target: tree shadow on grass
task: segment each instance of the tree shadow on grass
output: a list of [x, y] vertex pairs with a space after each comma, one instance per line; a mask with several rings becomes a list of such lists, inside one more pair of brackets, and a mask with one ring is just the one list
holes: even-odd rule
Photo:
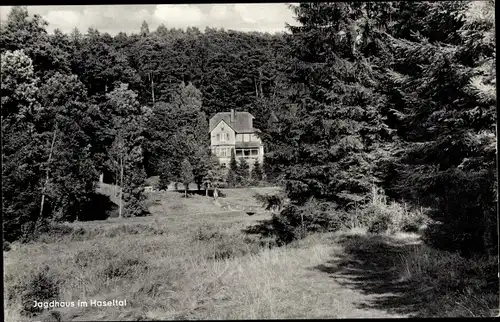
[[425, 299], [415, 291], [418, 287], [408, 282], [402, 282], [396, 268], [403, 254], [413, 248], [421, 246], [397, 240], [387, 236], [372, 236], [354, 235], [341, 237], [336, 241], [345, 248], [345, 254], [313, 268], [330, 275], [342, 286], [361, 290], [364, 294], [374, 296], [370, 303], [359, 303], [359, 309], [376, 309], [386, 311], [393, 314], [407, 315], [412, 317], [421, 315], [421, 309]]
[[104, 220], [110, 217], [118, 217], [118, 206], [111, 200], [109, 196], [99, 193], [94, 193], [90, 196], [90, 200], [83, 206], [82, 213], [80, 220], [85, 221]]
[[266, 220], [258, 220], [256, 224], [249, 226], [242, 230], [242, 232], [251, 235], [259, 235], [262, 237], [271, 237], [275, 235], [276, 234], [275, 229], [273, 226], [272, 219], [268, 219]]

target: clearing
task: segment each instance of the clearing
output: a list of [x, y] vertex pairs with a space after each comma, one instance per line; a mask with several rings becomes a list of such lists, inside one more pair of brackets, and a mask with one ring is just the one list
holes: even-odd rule
[[[375, 281], [366, 279], [367, 274], [377, 272], [383, 275], [388, 270], [371, 264], [369, 259], [353, 258], [341, 241], [345, 234], [317, 234], [283, 247], [269, 247], [273, 241], [243, 232], [250, 226], [271, 218], [271, 214], [261, 209], [251, 217], [243, 211], [224, 210], [209, 197], [193, 194], [186, 200], [181, 193], [168, 191], [149, 193], [151, 216], [66, 224], [67, 232], [45, 238], [37, 242], [23, 245], [14, 243], [10, 251], [4, 252], [6, 321], [25, 320], [20, 314], [22, 300], [12, 286], [29, 283], [46, 264], [49, 268], [46, 277], [58, 285], [57, 297], [60, 301], [127, 300], [126, 307], [85, 307], [57, 308], [64, 320], [127, 320], [150, 319], [160, 320], [183, 319], [276, 319], [299, 318], [362, 318], [407, 317], [409, 312], [389, 312], [392, 303], [376, 304], [396, 296], [392, 291], [368, 292], [364, 286]], [[270, 193], [277, 188], [225, 189], [221, 203], [245, 206], [258, 205], [252, 196], [255, 192]], [[30, 300], [48, 301], [33, 290]], [[402, 245], [409, 244], [411, 238], [407, 237]], [[384, 281], [382, 285], [389, 285], [392, 281]], [[15, 295], [10, 300], [8, 294]]]

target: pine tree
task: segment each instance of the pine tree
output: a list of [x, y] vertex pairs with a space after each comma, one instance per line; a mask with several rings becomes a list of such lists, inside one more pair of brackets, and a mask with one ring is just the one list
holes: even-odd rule
[[263, 175], [261, 166], [258, 160], [254, 163], [251, 173], [251, 177], [253, 181], [259, 182], [263, 180]]
[[[436, 246], [452, 249], [458, 249], [467, 254], [497, 249], [491, 242], [494, 230], [491, 219], [496, 211], [494, 182], [496, 177], [494, 144], [495, 136], [495, 109], [496, 99], [488, 80], [493, 77], [495, 48], [494, 41], [493, 6], [488, 2], [441, 2], [421, 4], [428, 13], [420, 25], [412, 26], [415, 33], [405, 38], [392, 38], [397, 63], [394, 73], [396, 82], [394, 86], [398, 94], [391, 97], [391, 103], [400, 115], [400, 127], [407, 129], [399, 132], [405, 143], [406, 152], [395, 162], [395, 189], [401, 196], [434, 208], [434, 218], [444, 222]], [[397, 70], [397, 66], [405, 66], [405, 70]], [[485, 232], [489, 232], [490, 237], [485, 237]]]
[[229, 165], [229, 169], [227, 175], [226, 181], [227, 181], [229, 187], [235, 187], [237, 183], [238, 164], [236, 160], [235, 153], [234, 149], [231, 149], [231, 157]]
[[369, 18], [366, 13], [372, 11], [366, 3], [308, 3], [293, 7], [301, 26], [289, 26], [293, 34], [290, 41], [294, 58], [292, 65], [291, 81], [298, 86], [294, 98], [299, 104], [297, 111], [293, 116], [294, 122], [288, 122], [280, 140], [287, 143], [281, 145], [281, 150], [275, 152], [276, 157], [288, 162], [285, 171], [286, 190], [290, 198], [298, 204], [303, 204], [312, 197], [335, 202], [339, 206], [345, 207], [366, 199], [373, 184], [379, 181], [375, 174], [374, 162], [381, 147], [380, 143], [388, 138], [390, 131], [384, 123], [379, 108], [381, 104], [381, 97], [376, 91], [375, 85], [379, 76], [369, 57], [373, 53], [363, 50], [371, 44], [379, 53], [384, 49], [374, 46], [381, 43], [374, 32], [369, 33], [374, 38], [364, 39], [363, 32]]
[[149, 33], [149, 27], [146, 21], [143, 21], [141, 26], [140, 33], [140, 34], [142, 37], [146, 37]]
[[238, 183], [238, 184], [243, 186], [247, 185], [250, 177], [250, 174], [249, 169], [250, 169], [248, 161], [244, 158], [241, 158], [238, 165], [236, 173], [236, 179]]

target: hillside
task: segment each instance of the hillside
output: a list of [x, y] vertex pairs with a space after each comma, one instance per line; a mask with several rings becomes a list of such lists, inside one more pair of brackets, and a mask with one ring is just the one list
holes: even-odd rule
[[[69, 301], [98, 299], [102, 300], [127, 299], [127, 307], [97, 308], [60, 308], [63, 319], [73, 321], [111, 319], [119, 320], [148, 319], [233, 319], [300, 318], [397, 317], [380, 309], [361, 310], [356, 305], [373, 301], [374, 296], [362, 294], [359, 290], [343, 287], [341, 282], [351, 278], [333, 279], [319, 268], [342, 254], [342, 247], [327, 235], [313, 236], [295, 245], [270, 249], [266, 247], [273, 240], [264, 240], [255, 235], [247, 235], [241, 230], [270, 218], [270, 214], [263, 212], [251, 217], [239, 211], [223, 211], [213, 204], [212, 198], [196, 196], [186, 199], [180, 193], [167, 192], [150, 196], [152, 216], [142, 218], [112, 219], [104, 221], [83, 222], [64, 225], [65, 229], [51, 235], [45, 236], [35, 243], [13, 246], [10, 252], [4, 253], [6, 296], [14, 295], [14, 286], [27, 287], [25, 295], [35, 300], [52, 296]], [[252, 193], [258, 189], [234, 189], [224, 191], [232, 203], [252, 199]], [[27, 320], [19, 315], [20, 303], [18, 299], [6, 301], [6, 321]], [[36, 289], [28, 283], [35, 282], [36, 274], [42, 274], [48, 286], [55, 282], [59, 290], [53, 295], [47, 289]], [[49, 270], [42, 271], [46, 264]]]

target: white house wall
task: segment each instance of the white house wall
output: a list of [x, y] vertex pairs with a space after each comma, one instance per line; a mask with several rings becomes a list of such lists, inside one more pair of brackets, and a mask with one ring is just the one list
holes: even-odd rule
[[[229, 146], [234, 147], [236, 141], [236, 137], [235, 132], [229, 125], [222, 120], [212, 131], [211, 134], [211, 145], [212, 147], [217, 146]], [[228, 132], [229, 136], [228, 140], [223, 141], [221, 140], [217, 140], [217, 134], [223, 134]]]

